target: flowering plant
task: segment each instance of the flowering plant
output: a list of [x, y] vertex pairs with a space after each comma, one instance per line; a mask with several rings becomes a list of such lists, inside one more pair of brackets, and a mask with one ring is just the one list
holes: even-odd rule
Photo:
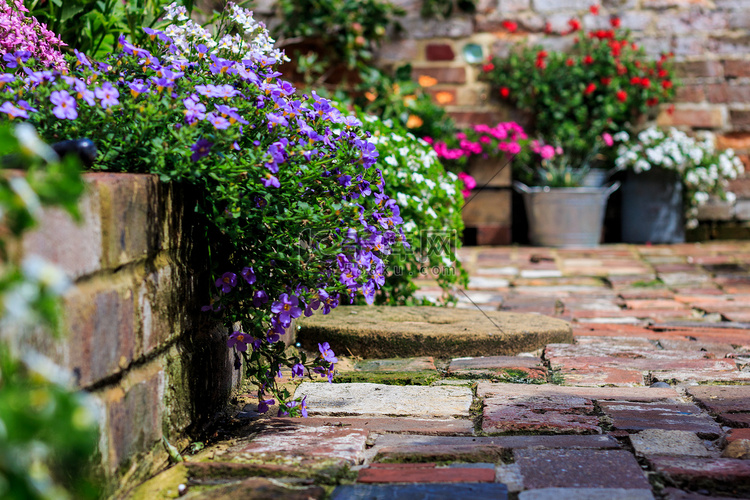
[[712, 195], [732, 202], [736, 196], [727, 190], [728, 182], [736, 178], [744, 172], [743, 162], [729, 149], [722, 152], [716, 151], [712, 135], [708, 135], [702, 140], [696, 139], [674, 128], [664, 131], [652, 126], [631, 137], [625, 132], [617, 133], [614, 138], [624, 142], [618, 148], [615, 163], [618, 168], [631, 168], [636, 174], [656, 168], [672, 170], [678, 173], [685, 188], [684, 198], [687, 210], [686, 227], [691, 228], [697, 227], [697, 207], [706, 203]]
[[[614, 17], [610, 19], [611, 29], [600, 29], [584, 32], [576, 18], [569, 21], [570, 30], [562, 34], [575, 36], [571, 53], [549, 51], [540, 46], [534, 47], [519, 45], [507, 58], [495, 57], [483, 67], [482, 78], [490, 83], [497, 95], [520, 109], [530, 112], [535, 132], [551, 142], [561, 145], [573, 161], [583, 159], [597, 139], [605, 132], [615, 133], [635, 125], [640, 115], [656, 109], [657, 105], [668, 101], [674, 97], [675, 83], [669, 55], [664, 55], [657, 60], [650, 60], [642, 49], [633, 42], [628, 31], [620, 29], [620, 19]], [[516, 31], [516, 23], [507, 22], [506, 29]]]
[[65, 45], [55, 33], [49, 30], [34, 17], [26, 16], [29, 11], [24, 6], [22, 0], [0, 0], [0, 57], [7, 68], [18, 68], [21, 63], [27, 63], [28, 59], [33, 58], [43, 66], [52, 66], [61, 71], [67, 69], [67, 65], [59, 48]]
[[501, 122], [493, 127], [483, 124], [479, 124], [466, 128], [443, 141], [435, 141], [431, 138], [426, 138], [427, 142], [433, 145], [439, 158], [446, 160], [448, 165], [464, 170], [468, 162], [472, 157], [491, 158], [498, 158], [506, 155], [510, 158], [520, 153], [528, 138], [522, 127], [514, 122]]
[[467, 285], [467, 274], [454, 254], [459, 247], [463, 226], [460, 212], [463, 202], [461, 194], [461, 182], [455, 174], [445, 171], [436, 153], [428, 143], [420, 139], [390, 120], [382, 120], [372, 115], [359, 115], [363, 120], [365, 129], [372, 133], [372, 141], [378, 146], [379, 156], [377, 165], [382, 171], [387, 194], [397, 202], [404, 222], [402, 227], [410, 245], [395, 249], [389, 260], [390, 270], [376, 299], [380, 303], [389, 302], [397, 304], [407, 303], [417, 289], [412, 278], [418, 275], [426, 275], [435, 279], [444, 291], [443, 301], [454, 301], [451, 288], [457, 283]]
[[121, 36], [121, 52], [99, 63], [76, 51], [74, 70], [70, 74], [24, 69], [24, 75], [0, 74], [6, 84], [0, 91], [0, 115], [33, 121], [46, 138], [88, 136], [104, 151], [94, 168], [119, 171], [156, 172], [165, 181], [186, 181], [198, 186], [205, 192], [196, 209], [205, 219], [216, 280], [205, 312], [219, 316], [232, 333], [226, 341], [247, 361], [247, 369], [265, 409], [278, 401], [284, 412], [300, 416], [304, 405], [275, 383], [282, 367], [291, 368], [293, 377], [305, 373], [331, 378], [336, 357], [326, 343], [311, 361], [304, 353], [287, 355], [280, 339], [296, 318], [320, 310], [324, 315], [342, 302], [361, 296], [371, 303], [382, 284], [386, 256], [404, 242], [399, 205], [385, 194], [382, 173], [375, 166], [379, 153], [356, 117], [343, 115], [329, 101], [315, 94], [299, 96], [291, 84], [280, 79], [275, 67], [283, 59], [263, 25], [254, 20], [251, 13], [230, 3], [219, 20], [220, 30], [214, 35], [189, 19], [184, 7], [171, 3], [164, 18], [174, 22], [163, 31], [144, 28], [151, 38], [148, 48], [135, 46]]

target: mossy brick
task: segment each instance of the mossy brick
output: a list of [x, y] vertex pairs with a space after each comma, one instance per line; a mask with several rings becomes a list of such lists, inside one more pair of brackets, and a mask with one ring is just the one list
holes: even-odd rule
[[163, 201], [156, 176], [143, 174], [94, 173], [87, 175], [87, 180], [94, 189], [98, 190], [101, 208], [103, 257], [105, 266], [113, 269], [125, 264], [142, 259], [154, 253], [159, 249], [164, 215]]
[[489, 311], [485, 314], [477, 310], [438, 308], [434, 307], [387, 307], [349, 306], [337, 308], [328, 315], [316, 315], [299, 322], [301, 329], [298, 333], [298, 339], [306, 349], [316, 349], [319, 342], [328, 341], [340, 351], [368, 358], [386, 358], [394, 356], [432, 356], [445, 358], [462, 356], [509, 355], [535, 350], [551, 342], [572, 342], [572, 330], [567, 322], [538, 315]]
[[55, 208], [45, 208], [39, 220], [39, 226], [25, 235], [22, 242], [22, 252], [24, 256], [37, 255], [58, 266], [73, 280], [98, 271], [102, 268], [103, 248], [102, 236], [103, 224], [100, 212], [101, 201], [98, 191], [89, 185], [86, 194], [79, 200], [78, 207], [82, 219], [79, 225], [66, 211]]
[[68, 367], [77, 376], [78, 384], [82, 387], [86, 387], [127, 368], [135, 357], [139, 343], [134, 304], [134, 295], [131, 281], [126, 277], [116, 279], [99, 279], [76, 287], [66, 294], [63, 301], [64, 321], [69, 334], [64, 341], [65, 360]]

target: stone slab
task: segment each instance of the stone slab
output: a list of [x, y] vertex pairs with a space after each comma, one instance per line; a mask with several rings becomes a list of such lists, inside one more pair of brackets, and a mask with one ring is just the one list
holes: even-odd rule
[[358, 474], [357, 483], [493, 483], [495, 478], [495, 471], [481, 468], [454, 468], [442, 467], [438, 468], [420, 467], [407, 467], [414, 464], [392, 464], [394, 467], [371, 468], [361, 469]]
[[514, 451], [515, 462], [520, 466], [525, 489], [562, 488], [616, 488], [642, 490], [650, 490], [650, 485], [638, 463], [630, 452], [623, 450], [540, 450], [522, 449]]
[[440, 435], [471, 435], [474, 431], [474, 423], [468, 419], [433, 419], [370, 417], [317, 417], [311, 416], [304, 419], [292, 419], [274, 416], [271, 420], [303, 426], [338, 427], [361, 429], [379, 433], [407, 434]]
[[431, 356], [447, 358], [460, 356], [514, 355], [522, 352], [533, 351], [552, 342], [573, 342], [571, 325], [563, 321], [539, 315], [489, 311], [485, 314], [475, 309], [461, 309], [425, 307], [347, 306], [337, 308], [327, 315], [314, 315], [299, 322], [301, 329], [298, 333], [298, 339], [306, 349], [316, 350], [319, 342], [329, 342], [337, 351], [367, 358], [386, 358], [396, 356]]
[[537, 397], [556, 396], [573, 396], [595, 400], [644, 401], [660, 401], [674, 399], [680, 396], [673, 388], [654, 388], [598, 387], [571, 387], [548, 384], [540, 385], [508, 384], [481, 382], [477, 386], [477, 395], [482, 398], [493, 397], [502, 397], [517, 401], [527, 401]]
[[643, 456], [664, 455], [706, 457], [710, 456], [709, 450], [705, 447], [702, 441], [695, 433], [687, 431], [655, 429], [647, 429], [636, 434], [630, 434], [629, 438], [637, 455]]
[[654, 500], [651, 490], [645, 489], [601, 488], [544, 488], [542, 489], [530, 490], [519, 493], [519, 500], [601, 500], [605, 499], [610, 500]]
[[571, 386], [614, 386], [627, 387], [640, 386], [644, 385], [644, 381], [643, 374], [637, 370], [631, 370], [619, 368], [601, 367], [594, 367], [590, 368], [581, 368], [566, 370], [561, 370], [560, 374], [563, 378], [565, 384]]
[[490, 356], [474, 358], [457, 358], [452, 360], [448, 368], [449, 375], [460, 377], [494, 377], [507, 378], [514, 377], [541, 380], [546, 379], [546, 369], [539, 358], [518, 356]]
[[618, 430], [637, 431], [648, 429], [678, 430], [694, 432], [705, 438], [718, 438], [722, 433], [721, 427], [709, 416], [701, 411], [697, 406], [690, 404], [650, 402], [632, 402], [624, 401], [614, 402], [599, 402], [602, 411], [612, 420], [613, 427]]
[[431, 371], [435, 371], [436, 369], [433, 358], [428, 356], [423, 357], [405, 358], [375, 359], [358, 361], [354, 363], [354, 370], [358, 371], [373, 372], [408, 372]]
[[358, 384], [354, 383], [333, 384], [304, 382], [296, 390], [295, 397], [307, 396], [308, 413], [312, 416], [386, 416], [428, 418], [445, 418], [461, 417], [468, 418], [473, 396], [471, 389], [467, 387], [443, 386], [394, 386], [365, 383]]
[[506, 500], [508, 491], [506, 486], [502, 484], [429, 484], [407, 485], [382, 485], [366, 484], [344, 485], [336, 487], [331, 496], [331, 500], [453, 500], [466, 498]]
[[240, 443], [228, 451], [227, 458], [231, 460], [261, 457], [282, 457], [292, 460], [304, 461], [317, 458], [330, 459], [347, 462], [354, 465], [362, 462], [366, 443], [369, 432], [361, 429], [326, 427], [316, 427], [291, 425], [286, 427], [278, 427], [268, 428], [262, 431], [248, 442]]

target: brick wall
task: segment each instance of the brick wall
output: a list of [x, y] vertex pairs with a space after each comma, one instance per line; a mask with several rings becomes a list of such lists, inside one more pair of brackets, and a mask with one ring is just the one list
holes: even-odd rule
[[160, 441], [163, 435], [180, 449], [189, 442], [187, 436], [224, 407], [233, 389], [239, 386], [241, 371], [234, 369], [234, 356], [226, 346], [226, 333], [199, 310], [211, 284], [207, 268], [206, 240], [193, 212], [198, 195], [183, 186], [162, 184], [152, 175], [86, 173], [88, 192], [79, 204], [84, 220], [79, 226], [60, 210], [46, 210], [40, 227], [16, 246], [14, 258], [36, 254], [62, 267], [75, 281], [75, 286], [64, 296], [65, 338], [52, 342], [49, 337], [29, 332], [25, 339], [74, 374], [79, 386], [98, 396], [102, 411], [100, 448], [104, 473], [110, 480], [110, 488], [126, 488], [164, 466], [168, 459]]

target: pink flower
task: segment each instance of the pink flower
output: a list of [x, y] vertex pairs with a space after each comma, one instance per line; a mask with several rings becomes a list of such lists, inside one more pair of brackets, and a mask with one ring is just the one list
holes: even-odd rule
[[476, 182], [474, 178], [470, 175], [464, 172], [460, 172], [458, 175], [459, 178], [463, 183], [466, 189], [470, 191], [476, 187]]
[[613, 136], [606, 132], [602, 134], [602, 139], [606, 145], [606, 146], [611, 147], [614, 143]]
[[551, 158], [555, 156], [555, 150], [553, 146], [549, 145], [545, 145], [541, 147], [540, 152], [540, 156], [545, 160]]

